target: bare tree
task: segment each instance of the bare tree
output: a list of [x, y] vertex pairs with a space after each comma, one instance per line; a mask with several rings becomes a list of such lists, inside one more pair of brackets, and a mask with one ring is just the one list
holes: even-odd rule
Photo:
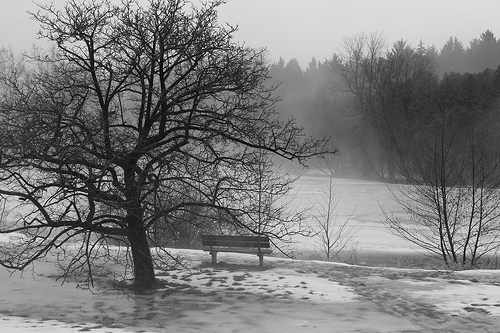
[[337, 62], [334, 69], [341, 78], [340, 82], [336, 84], [335, 88], [353, 96], [349, 110], [356, 120], [353, 125], [352, 129], [353, 135], [351, 136], [360, 156], [364, 176], [376, 175], [379, 179], [383, 176], [376, 164], [382, 148], [380, 145], [381, 141], [379, 132], [377, 127], [380, 122], [375, 112], [375, 90], [374, 79], [380, 65], [380, 60], [383, 56], [386, 43], [384, 37], [378, 33], [367, 34], [361, 33], [355, 36], [345, 38], [342, 52], [337, 58]]
[[339, 65], [335, 67], [342, 79], [342, 88], [353, 96], [352, 110], [358, 121], [355, 128], [357, 140], [366, 140], [359, 143], [367, 171], [375, 174], [382, 179], [388, 178], [392, 181], [396, 180], [397, 176], [403, 176], [410, 180], [412, 176], [407, 165], [407, 143], [412, 141], [413, 127], [416, 117], [409, 101], [411, 97], [409, 90], [419, 82], [424, 80], [427, 84], [432, 85], [436, 79], [432, 77], [433, 64], [432, 59], [423, 53], [419, 53], [404, 41], [395, 42], [391, 50], [385, 51], [385, 42], [380, 34], [375, 33], [369, 35], [361, 34], [351, 38], [346, 38], [344, 42], [344, 51], [339, 58]]
[[386, 212], [385, 224], [393, 233], [442, 258], [447, 265], [458, 267], [472, 267], [477, 265], [484, 256], [497, 251], [500, 247], [500, 225], [497, 220], [500, 216], [499, 170], [499, 161], [492, 145], [493, 133], [489, 125], [480, 125], [470, 118], [465, 129], [456, 109], [446, 109], [440, 120], [434, 119], [434, 126], [417, 142], [412, 153], [415, 158], [412, 162], [415, 177], [412, 184], [391, 185], [392, 196], [411, 218], [408, 222]]
[[248, 165], [250, 174], [254, 175], [248, 185], [249, 191], [246, 192], [247, 196], [242, 199], [244, 207], [247, 212], [248, 224], [253, 226], [252, 229], [256, 230], [260, 233], [267, 233], [271, 232], [287, 236], [279, 238], [281, 242], [290, 243], [295, 235], [308, 236], [312, 233], [304, 224], [305, 216], [305, 210], [299, 210], [290, 203], [294, 199], [290, 195], [294, 183], [298, 177], [291, 176], [267, 151], [260, 149], [254, 151], [255, 163]]
[[[124, 242], [130, 248], [135, 290], [151, 289], [155, 286], [154, 263], [147, 235], [160, 223], [168, 223], [170, 217], [194, 207], [203, 207], [207, 221], [219, 221], [250, 232], [259, 232], [246, 220], [247, 214], [241, 200], [255, 176], [247, 166], [255, 163], [254, 148], [301, 162], [325, 151], [326, 141], [304, 138], [299, 127], [292, 121], [280, 122], [274, 110], [273, 90], [265, 86], [269, 69], [262, 50], [255, 50], [236, 44], [232, 38], [236, 28], [217, 24], [217, 9], [224, 1], [212, 1], [190, 9], [186, 0], [150, 0], [146, 8], [133, 0], [123, 0], [119, 6], [110, 1], [83, 1], [69, 0], [62, 11], [51, 5], [42, 5], [32, 17], [42, 25], [39, 36], [53, 43], [54, 49], [49, 52], [39, 51], [1, 77], [3, 90], [0, 98], [1, 132], [0, 194], [9, 200], [20, 200], [25, 213], [18, 219], [2, 223], [0, 233], [22, 232], [30, 238], [18, 251], [1, 253], [0, 263], [8, 268], [22, 269], [54, 248], [76, 238], [82, 245], [70, 264], [74, 267], [89, 267], [100, 239]], [[273, 230], [268, 231], [277, 237], [284, 237]], [[168, 205], [161, 201], [169, 197]]]
[[321, 253], [325, 255], [327, 261], [333, 260], [339, 257], [341, 253], [356, 245], [354, 239], [359, 228], [355, 225], [350, 225], [353, 212], [343, 220], [339, 221], [337, 212], [337, 207], [339, 203], [339, 199], [336, 194], [336, 189], [334, 181], [334, 155], [329, 155], [327, 161], [329, 182], [318, 196], [315, 195], [312, 203], [312, 217], [314, 225], [315, 234]]

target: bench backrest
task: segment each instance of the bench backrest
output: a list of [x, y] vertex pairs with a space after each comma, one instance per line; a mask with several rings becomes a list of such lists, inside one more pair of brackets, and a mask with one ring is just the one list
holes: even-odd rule
[[268, 236], [237, 236], [215, 235], [202, 235], [202, 245], [208, 247], [217, 247], [256, 248], [270, 248], [270, 242]]

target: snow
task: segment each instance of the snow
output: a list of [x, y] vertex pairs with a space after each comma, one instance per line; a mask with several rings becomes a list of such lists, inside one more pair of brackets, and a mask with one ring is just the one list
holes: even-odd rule
[[[342, 223], [349, 218], [348, 226], [360, 227], [353, 240], [360, 243], [364, 250], [382, 251], [406, 251], [415, 249], [410, 243], [394, 235], [380, 222], [383, 218], [384, 211], [390, 212], [404, 220], [408, 218], [403, 211], [391, 197], [385, 185], [378, 182], [365, 181], [346, 179], [335, 179], [334, 192], [338, 202], [335, 212], [338, 222]], [[320, 199], [328, 184], [328, 178], [317, 176], [301, 176], [296, 185], [297, 191], [291, 204], [299, 210], [309, 207]], [[314, 245], [308, 239], [301, 239], [300, 242], [303, 249], [308, 250], [314, 249]]]
[[219, 253], [220, 264], [216, 266], [209, 265], [211, 257], [204, 251], [171, 249], [172, 254], [181, 256], [191, 263], [188, 267], [158, 272], [158, 277], [166, 282], [166, 286], [153, 295], [130, 295], [108, 288], [97, 288], [92, 292], [78, 289], [70, 282], [63, 285], [53, 279], [53, 263], [49, 261], [37, 264], [36, 273], [27, 272], [22, 275], [1, 269], [0, 332], [77, 332], [88, 331], [97, 333], [114, 332], [245, 332], [255, 329], [264, 332], [333, 332], [362, 332], [427, 332], [429, 328], [438, 327], [443, 332], [497, 332], [500, 328], [500, 271], [476, 271], [460, 272], [373, 268], [315, 261], [294, 260], [271, 257], [265, 257], [265, 270], [258, 269], [258, 258], [249, 254]]
[[[172, 255], [181, 257], [188, 265], [175, 269], [157, 272], [157, 277], [165, 283], [157, 292], [147, 295], [134, 295], [112, 288], [104, 275], [91, 291], [79, 289], [71, 280], [62, 285], [60, 281], [56, 281], [55, 254], [36, 264], [34, 269], [19, 273], [0, 268], [0, 332], [91, 332], [95, 333], [150, 332], [276, 332], [298, 333], [363, 332], [393, 333], [400, 332], [500, 332], [500, 270], [450, 271], [368, 267], [311, 260], [294, 260], [268, 256], [264, 260], [265, 269], [259, 269], [257, 256], [222, 252], [218, 256], [219, 264], [212, 267], [210, 254], [201, 250], [170, 249]], [[339, 214], [350, 214], [355, 207], [357, 223], [369, 228], [360, 237], [364, 249], [371, 251], [409, 251], [408, 244], [389, 238], [382, 227], [376, 223], [378, 216], [372, 210], [380, 205], [381, 187], [368, 182], [339, 181], [338, 189], [346, 202]], [[0, 244], [16, 245], [23, 240], [22, 235], [0, 235]], [[311, 177], [303, 182], [304, 193], [312, 193], [318, 182]]]

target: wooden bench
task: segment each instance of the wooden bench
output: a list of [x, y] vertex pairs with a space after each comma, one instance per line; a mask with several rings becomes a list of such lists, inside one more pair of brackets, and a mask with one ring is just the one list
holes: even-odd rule
[[212, 257], [212, 264], [217, 264], [217, 252], [230, 252], [256, 254], [259, 258], [259, 266], [263, 268], [263, 255], [272, 253], [271, 252], [269, 237], [265, 236], [237, 236], [215, 235], [202, 235], [202, 247], [204, 251], [209, 251]]

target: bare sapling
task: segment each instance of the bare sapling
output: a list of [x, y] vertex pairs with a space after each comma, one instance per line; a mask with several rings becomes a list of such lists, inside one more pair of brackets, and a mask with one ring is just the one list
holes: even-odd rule
[[359, 229], [359, 225], [352, 225], [351, 221], [354, 211], [347, 216], [340, 219], [337, 210], [338, 205], [340, 200], [337, 195], [333, 174], [333, 167], [332, 158], [326, 158], [328, 170], [324, 172], [329, 176], [327, 185], [323, 188], [319, 194], [315, 195], [312, 203], [312, 214], [313, 228], [315, 232], [316, 245], [322, 257], [329, 261], [342, 259], [342, 255], [356, 248], [357, 244], [355, 237]]

